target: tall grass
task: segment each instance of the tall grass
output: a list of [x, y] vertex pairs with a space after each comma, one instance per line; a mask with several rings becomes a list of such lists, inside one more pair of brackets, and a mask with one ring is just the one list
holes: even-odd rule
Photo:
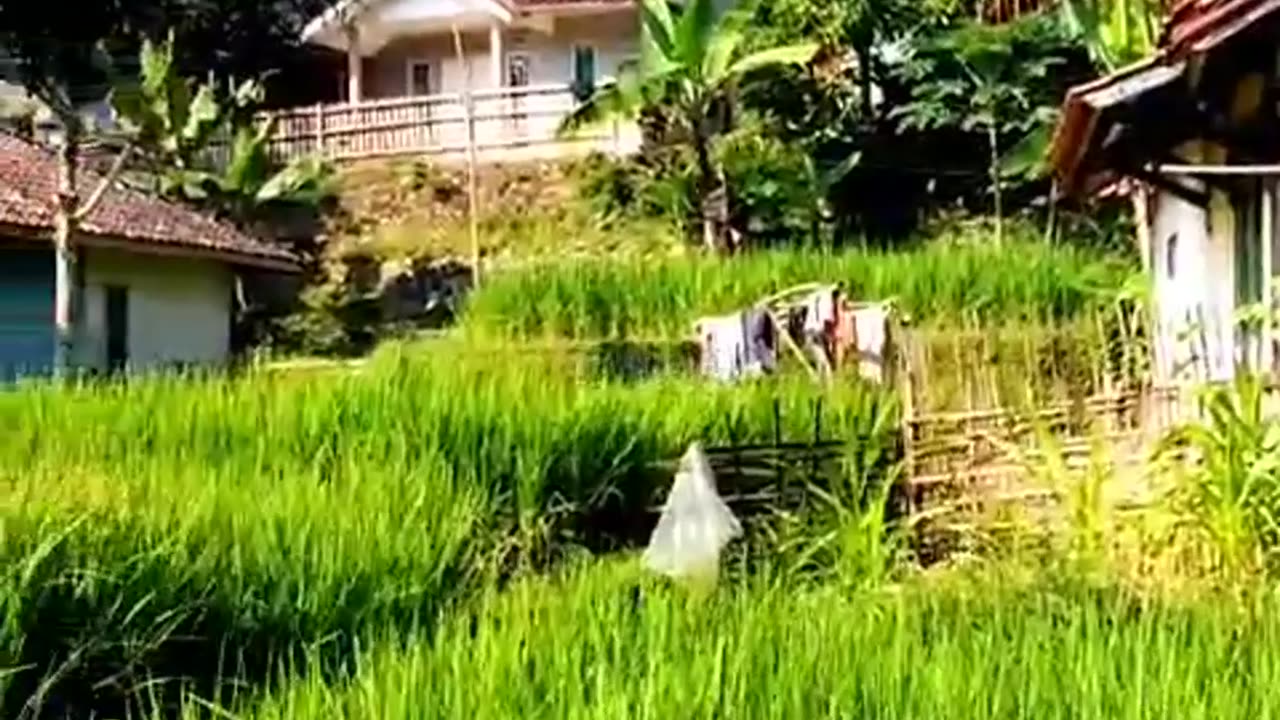
[[733, 587], [707, 598], [653, 583], [625, 565], [600, 565], [566, 579], [529, 581], [490, 596], [444, 623], [436, 636], [413, 643], [387, 642], [366, 655], [352, 683], [337, 685], [304, 679], [243, 714], [253, 720], [552, 717], [557, 718], [1117, 718], [1270, 718], [1280, 707], [1272, 687], [1280, 678], [1280, 624], [1273, 613], [1257, 613], [1255, 622], [1228, 604], [1150, 605], [1116, 592], [1010, 585], [1006, 579], [942, 584], [915, 582], [896, 589], [846, 594], [826, 588]]
[[842, 282], [856, 300], [893, 300], [916, 321], [937, 321], [955, 324], [1041, 322], [1073, 317], [1110, 301], [1132, 271], [1124, 262], [1068, 248], [1018, 242], [997, 248], [984, 245], [936, 242], [910, 252], [770, 250], [733, 258], [693, 257], [659, 259], [648, 262], [586, 261], [534, 265], [493, 276], [470, 298], [464, 320], [471, 332], [499, 336], [561, 335], [580, 338], [681, 337], [689, 334], [693, 320], [702, 315], [731, 311], [795, 284], [818, 281]]
[[29, 707], [79, 715], [118, 708], [144, 681], [251, 680], [308, 650], [340, 660], [363, 633], [430, 625], [441, 608], [477, 588], [476, 573], [517, 560], [538, 560], [565, 540], [609, 544], [635, 527], [614, 527], [607, 518], [645, 527], [645, 511], [671, 476], [661, 462], [676, 457], [688, 442], [766, 442], [774, 438], [776, 401], [784, 438], [810, 437], [817, 400], [823, 399], [826, 433], [857, 446], [889, 441], [891, 401], [853, 387], [826, 391], [788, 379], [733, 388], [672, 376], [633, 384], [576, 375], [551, 358], [469, 357], [444, 345], [425, 358], [389, 352], [361, 371], [319, 379], [256, 373], [244, 378], [158, 378], [68, 390], [34, 387], [0, 396], [0, 681], [6, 718]]

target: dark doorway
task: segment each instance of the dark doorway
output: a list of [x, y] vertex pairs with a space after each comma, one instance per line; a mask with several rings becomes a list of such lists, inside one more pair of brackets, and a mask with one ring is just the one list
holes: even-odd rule
[[129, 305], [127, 288], [119, 286], [106, 286], [105, 291], [106, 335], [107, 368], [113, 372], [123, 370], [128, 363]]

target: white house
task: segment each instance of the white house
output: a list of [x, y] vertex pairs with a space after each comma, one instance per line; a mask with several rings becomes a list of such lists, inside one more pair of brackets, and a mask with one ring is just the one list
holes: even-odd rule
[[[230, 353], [236, 271], [247, 267], [289, 272], [297, 268], [291, 253], [251, 238], [228, 225], [188, 209], [118, 185], [108, 190], [99, 206], [83, 222], [75, 239], [76, 255], [73, 362], [80, 368], [95, 370], [156, 368], [174, 364], [205, 364], [225, 362]], [[53, 230], [57, 163], [45, 148], [0, 132], [0, 378], [43, 373], [51, 368], [55, 350]], [[97, 187], [100, 178], [90, 171], [79, 173], [82, 195]]]
[[[600, 83], [617, 76], [621, 66], [639, 53], [639, 10], [634, 0], [342, 0], [305, 26], [304, 41], [338, 51], [346, 57], [345, 71], [335, 79], [345, 103], [277, 113], [277, 151], [284, 156], [316, 151], [331, 158], [400, 153], [461, 151], [473, 138], [480, 149], [505, 154], [558, 154], [564, 143], [555, 134], [565, 116]], [[592, 138], [596, 147], [620, 150], [635, 143], [632, 129], [617, 127]]]
[[1084, 194], [1122, 178], [1136, 179], [1148, 189], [1137, 213], [1142, 254], [1152, 281], [1155, 309], [1154, 347], [1157, 379], [1168, 382], [1231, 379], [1241, 367], [1273, 372], [1277, 356], [1273, 323], [1257, 320], [1274, 308], [1275, 257], [1280, 257], [1280, 235], [1277, 231], [1277, 195], [1280, 185], [1280, 3], [1270, 0], [1204, 0], [1178, 4], [1166, 29], [1161, 47], [1153, 57], [1105, 78], [1073, 89], [1066, 98], [1050, 157], [1061, 189], [1067, 194]]

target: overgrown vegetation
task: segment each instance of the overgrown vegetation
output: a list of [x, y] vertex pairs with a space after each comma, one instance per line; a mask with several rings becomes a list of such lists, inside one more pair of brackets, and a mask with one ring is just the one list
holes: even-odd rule
[[328, 178], [332, 170], [318, 158], [304, 157], [277, 168], [266, 149], [274, 128], [270, 123], [260, 123], [255, 116], [265, 98], [262, 84], [253, 80], [219, 86], [210, 81], [198, 85], [180, 75], [176, 65], [173, 36], [163, 43], [144, 42], [139, 57], [139, 78], [117, 79], [111, 99], [121, 130], [143, 161], [141, 168], [154, 182], [154, 190], [166, 197], [213, 210], [242, 223], [258, 219], [273, 205], [286, 204], [316, 207], [329, 196]]

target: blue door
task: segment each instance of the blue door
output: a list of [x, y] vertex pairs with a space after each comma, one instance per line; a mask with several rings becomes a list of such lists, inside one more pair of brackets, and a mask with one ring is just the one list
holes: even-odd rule
[[53, 257], [50, 250], [0, 248], [0, 380], [5, 381], [18, 377], [46, 372], [52, 365], [54, 342], [53, 314], [54, 292]]

